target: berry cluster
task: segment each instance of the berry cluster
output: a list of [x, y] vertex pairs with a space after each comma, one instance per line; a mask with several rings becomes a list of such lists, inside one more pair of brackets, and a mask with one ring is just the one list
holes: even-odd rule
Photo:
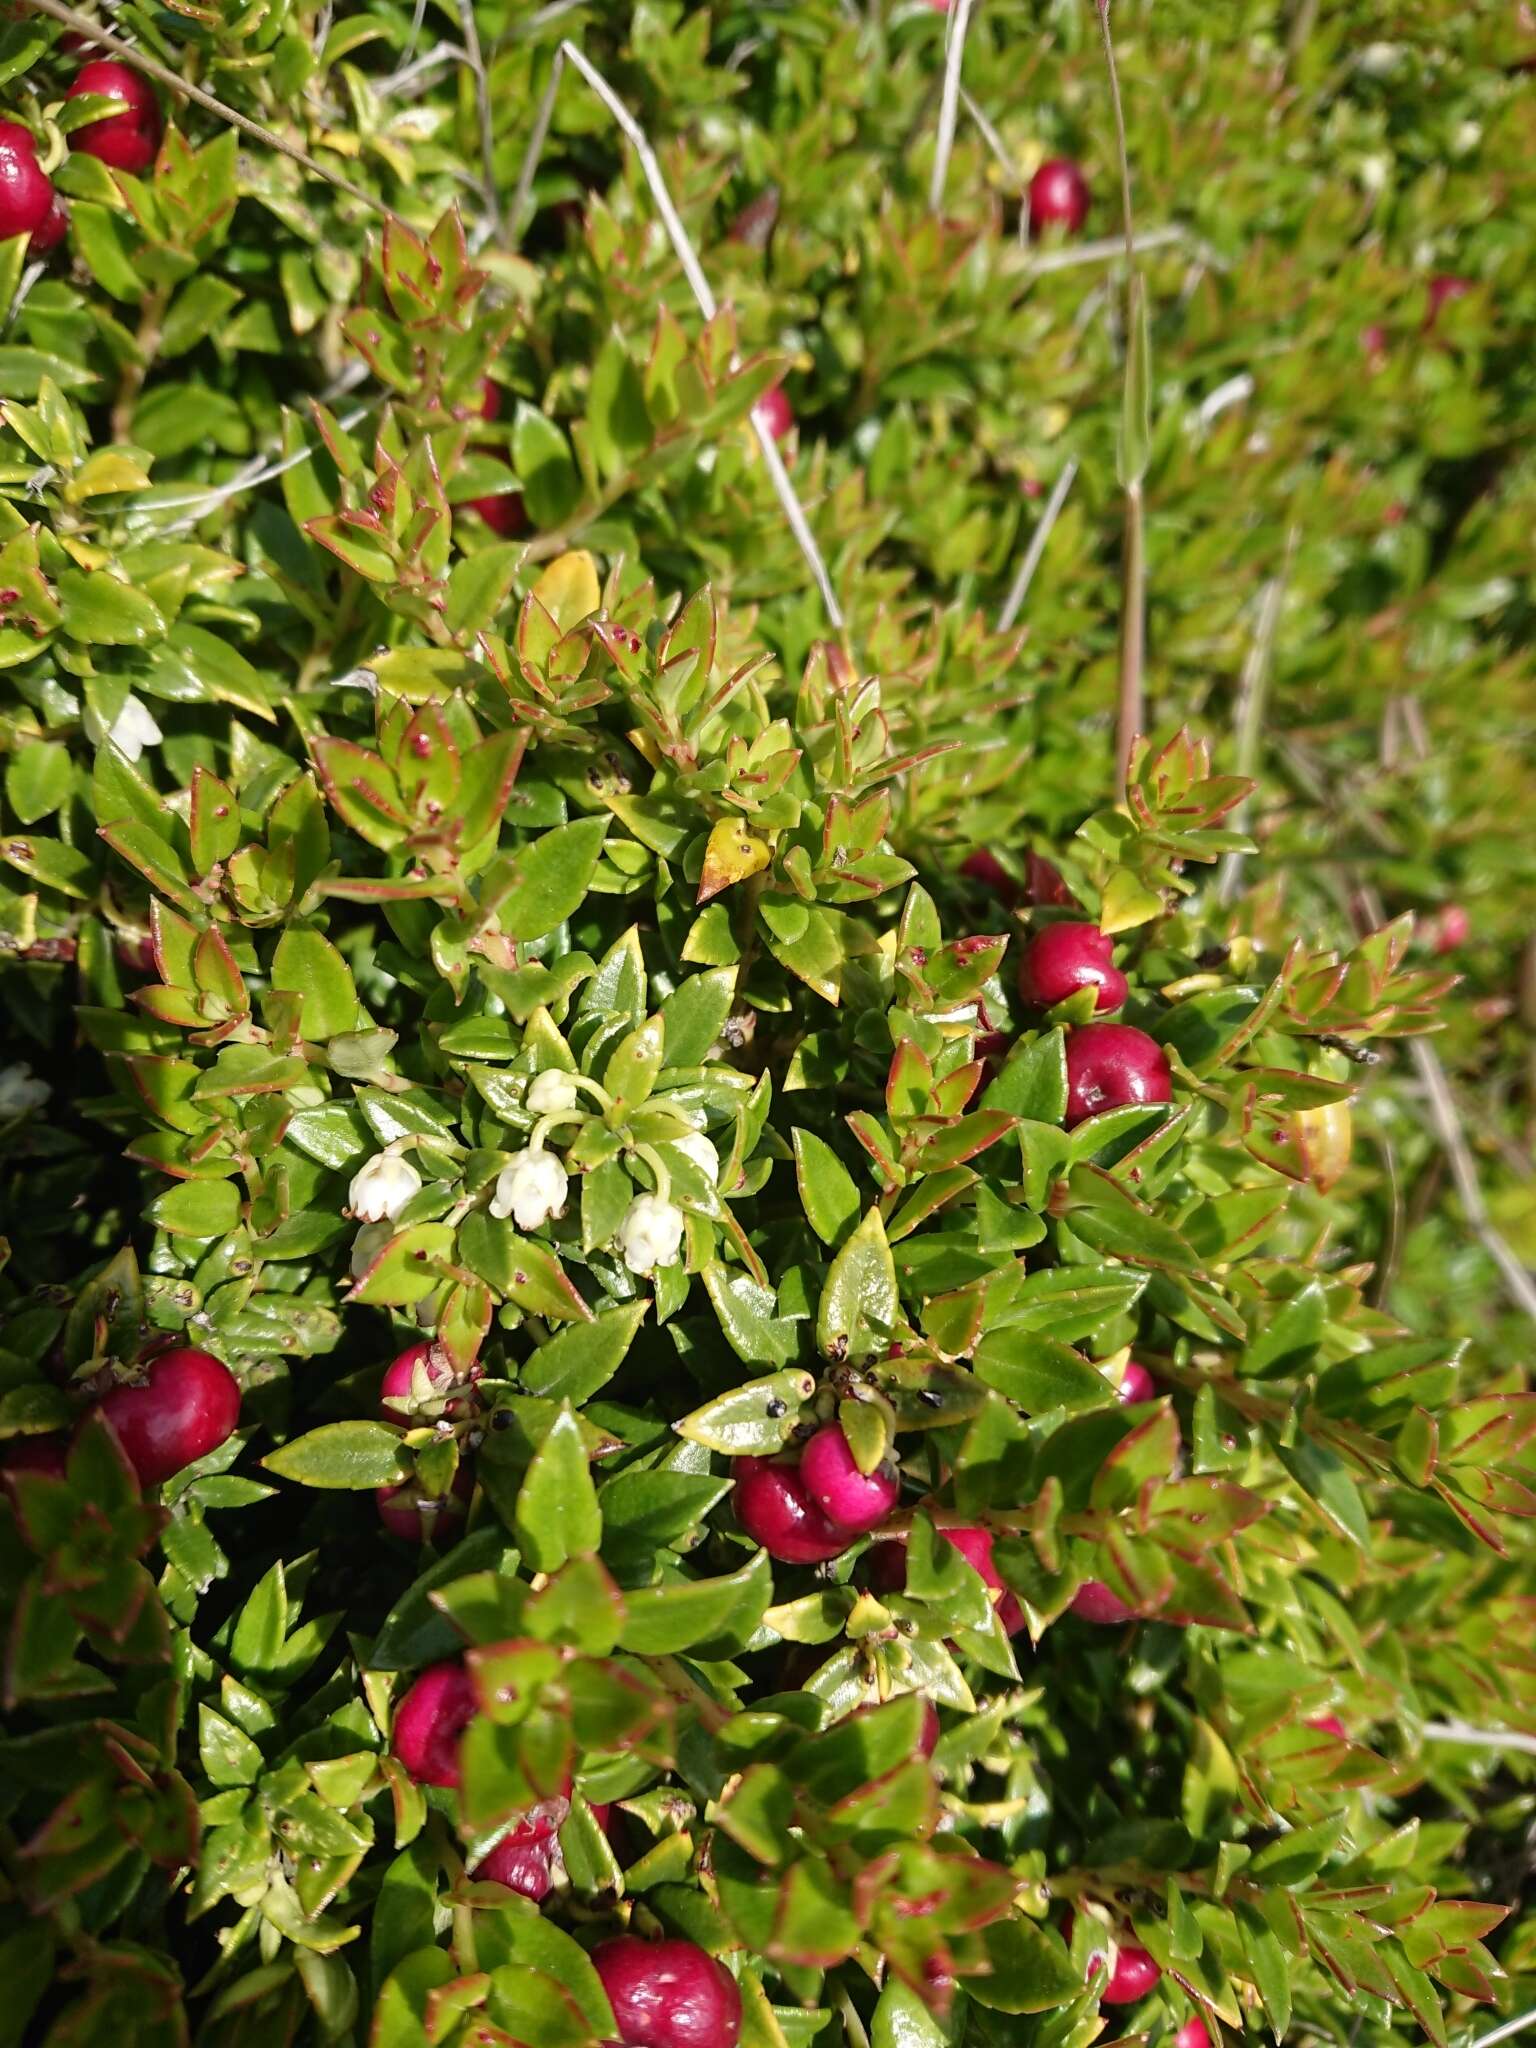
[[[103, 114], [70, 131], [69, 147], [93, 156], [111, 168], [140, 175], [151, 166], [158, 152], [163, 125], [153, 90], [138, 70], [114, 60], [94, 59], [82, 65], [65, 98], [102, 97], [121, 104], [121, 112]], [[31, 131], [12, 119], [0, 119], [0, 242], [22, 234], [30, 237], [30, 254], [41, 257], [57, 246], [68, 229], [68, 211], [38, 157], [38, 141]]]

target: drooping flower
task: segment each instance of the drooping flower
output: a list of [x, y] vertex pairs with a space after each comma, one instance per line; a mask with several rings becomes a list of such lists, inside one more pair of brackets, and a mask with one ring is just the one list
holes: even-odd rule
[[147, 747], [158, 744], [164, 736], [152, 713], [130, 694], [109, 727], [87, 703], [81, 721], [87, 737], [95, 746], [109, 740], [129, 762], [137, 762]]
[[422, 1186], [421, 1175], [409, 1160], [396, 1153], [384, 1152], [368, 1160], [353, 1177], [349, 1191], [349, 1205], [356, 1219], [366, 1223], [392, 1222]]
[[19, 1116], [44, 1104], [52, 1093], [50, 1084], [33, 1074], [30, 1063], [16, 1062], [0, 1070], [0, 1116], [9, 1117]]
[[536, 1075], [530, 1085], [526, 1097], [526, 1106], [533, 1114], [540, 1116], [565, 1112], [575, 1107], [578, 1099], [578, 1090], [573, 1077], [562, 1069], [548, 1068]]
[[561, 1159], [540, 1147], [528, 1147], [499, 1172], [489, 1212], [500, 1220], [511, 1216], [521, 1231], [533, 1230], [564, 1211], [569, 1178]]
[[619, 1226], [618, 1243], [625, 1265], [632, 1274], [644, 1276], [679, 1259], [684, 1228], [684, 1214], [675, 1204], [647, 1192], [632, 1202]]

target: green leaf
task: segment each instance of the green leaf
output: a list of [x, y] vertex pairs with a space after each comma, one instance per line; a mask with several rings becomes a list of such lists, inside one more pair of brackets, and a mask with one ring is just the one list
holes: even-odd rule
[[30, 825], [57, 810], [67, 800], [72, 784], [73, 774], [68, 750], [62, 744], [31, 738], [18, 746], [5, 765], [5, 790], [8, 801], [23, 825]]
[[771, 1289], [758, 1284], [748, 1273], [713, 1262], [702, 1271], [705, 1286], [725, 1336], [738, 1357], [750, 1365], [785, 1365], [796, 1356], [800, 1348], [797, 1323], [777, 1315], [777, 1298]]
[[1082, 1982], [1062, 1941], [1053, 1931], [1017, 1915], [985, 1927], [980, 1934], [990, 1969], [985, 1976], [967, 1978], [967, 1990], [976, 2002], [992, 2010], [1015, 2014], [1035, 2013], [1068, 2003], [1082, 1993]]
[[800, 1406], [813, 1394], [815, 1383], [811, 1374], [797, 1370], [784, 1370], [734, 1388], [673, 1424], [678, 1435], [726, 1456], [762, 1455], [781, 1449], [789, 1441], [799, 1417]]
[[895, 1268], [879, 1209], [871, 1208], [832, 1261], [818, 1307], [817, 1338], [821, 1353], [835, 1363], [866, 1358], [886, 1349], [900, 1310]]
[[236, 1184], [227, 1180], [188, 1180], [180, 1183], [152, 1202], [147, 1214], [157, 1226], [175, 1235], [206, 1239], [224, 1236], [238, 1225], [241, 1212], [241, 1196]]
[[1016, 1291], [1004, 1317], [1008, 1328], [1044, 1333], [1068, 1344], [1088, 1338], [1134, 1306], [1147, 1287], [1147, 1275], [1112, 1266], [1061, 1266], [1032, 1273]]
[[545, 936], [572, 915], [584, 901], [609, 827], [608, 817], [590, 817], [552, 829], [497, 863], [487, 874], [481, 894], [482, 914], [494, 914], [502, 932], [515, 939], [528, 942]]
[[601, 1541], [603, 1522], [580, 1430], [568, 1400], [530, 1463], [516, 1500], [515, 1527], [523, 1552], [535, 1570], [553, 1573], [570, 1558], [594, 1554]]
[[1138, 270], [1131, 271], [1127, 287], [1127, 308], [1130, 337], [1126, 355], [1121, 423], [1117, 446], [1117, 477], [1123, 488], [1140, 484], [1148, 469], [1151, 449], [1151, 420], [1150, 415], [1152, 380], [1148, 298], [1144, 279]]
[[973, 1366], [978, 1378], [1002, 1393], [1026, 1414], [1043, 1414], [1052, 1409], [1101, 1406], [1114, 1397], [1104, 1375], [1061, 1341], [1017, 1325], [988, 1331], [974, 1351]]
[[1341, 1838], [1349, 1821], [1348, 1812], [1341, 1810], [1312, 1825], [1288, 1831], [1256, 1852], [1247, 1867], [1246, 1875], [1274, 1886], [1293, 1887], [1305, 1884], [1321, 1870]]
[[687, 976], [661, 1006], [668, 1064], [674, 1068], [700, 1067], [718, 1040], [728, 1018], [734, 998], [737, 976], [734, 967], [709, 969]]
[[1277, 1442], [1275, 1449], [1281, 1461], [1338, 1533], [1364, 1550], [1370, 1550], [1369, 1521], [1356, 1482], [1340, 1458], [1327, 1447], [1302, 1434], [1292, 1446]]
[[1037, 1123], [1061, 1125], [1067, 1105], [1067, 1080], [1065, 1058], [1065, 1032], [1058, 1027], [1014, 1052], [982, 1097], [982, 1106]]
[[581, 1407], [606, 1384], [622, 1363], [648, 1311], [649, 1302], [644, 1301], [606, 1308], [592, 1322], [574, 1324], [540, 1346], [524, 1364], [519, 1375], [521, 1386], [532, 1395]]
[[1316, 1353], [1327, 1321], [1327, 1301], [1321, 1282], [1311, 1279], [1275, 1312], [1267, 1310], [1247, 1349], [1243, 1363], [1245, 1372], [1255, 1375], [1298, 1371]]
[[532, 406], [519, 401], [512, 430], [511, 451], [530, 521], [541, 530], [560, 527], [575, 509], [581, 493], [580, 479], [563, 431]]
[[834, 1247], [842, 1241], [860, 1217], [862, 1204], [853, 1178], [831, 1147], [822, 1138], [797, 1126], [791, 1133], [801, 1202], [807, 1219], [823, 1242]]
[[396, 1483], [407, 1477], [400, 1432], [384, 1423], [359, 1419], [324, 1425], [297, 1438], [273, 1452], [262, 1461], [264, 1468], [279, 1476], [321, 1489], [363, 1490]]
[[350, 968], [334, 945], [317, 929], [293, 925], [284, 931], [273, 954], [270, 983], [274, 989], [296, 993], [301, 997], [300, 1029], [306, 1039], [320, 1041], [355, 1030], [358, 1025], [358, 1000]]
[[747, 1566], [724, 1578], [677, 1581], [626, 1593], [627, 1616], [620, 1640], [622, 1648], [639, 1655], [667, 1655], [692, 1650], [715, 1656], [743, 1646], [759, 1626], [773, 1593], [772, 1567], [766, 1552], [759, 1551]]

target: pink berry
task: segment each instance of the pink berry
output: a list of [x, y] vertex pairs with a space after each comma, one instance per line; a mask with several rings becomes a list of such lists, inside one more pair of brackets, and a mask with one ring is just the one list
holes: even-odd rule
[[1037, 237], [1049, 226], [1058, 225], [1069, 233], [1076, 233], [1084, 225], [1090, 205], [1090, 188], [1081, 167], [1072, 159], [1054, 158], [1043, 162], [1030, 181], [1028, 197], [1029, 230], [1032, 237]]
[[474, 1480], [468, 1466], [462, 1463], [457, 1467], [448, 1496], [427, 1496], [415, 1480], [376, 1489], [374, 1495], [379, 1518], [389, 1532], [403, 1540], [419, 1544], [442, 1541], [457, 1534], [467, 1520], [467, 1503], [473, 1491]]
[[1174, 2048], [1212, 2048], [1210, 2034], [1203, 2020], [1197, 2016], [1192, 2016], [1181, 2025], [1174, 2036]]
[[[386, 1370], [380, 1388], [381, 1411], [386, 1419], [396, 1423], [411, 1420], [410, 1405], [419, 1368], [424, 1368], [431, 1397], [440, 1396], [459, 1382], [445, 1352], [432, 1341], [422, 1341], [408, 1347], [394, 1359]], [[464, 1404], [453, 1400], [447, 1403], [443, 1412], [450, 1416], [459, 1412]]]
[[479, 1711], [474, 1687], [466, 1668], [458, 1661], [446, 1661], [427, 1668], [413, 1683], [395, 1711], [392, 1739], [393, 1753], [415, 1782], [456, 1790], [460, 1782], [459, 1750], [463, 1733]]
[[1440, 955], [1456, 951], [1465, 945], [1470, 935], [1471, 923], [1469, 914], [1461, 904], [1452, 903], [1444, 906], [1432, 924], [1432, 943], [1434, 951]]
[[1348, 1732], [1341, 1720], [1335, 1715], [1331, 1714], [1307, 1719], [1305, 1724], [1308, 1728], [1344, 1741], [1348, 1741]]
[[1066, 1043], [1068, 1099], [1065, 1121], [1069, 1129], [1100, 1111], [1133, 1104], [1168, 1102], [1172, 1097], [1172, 1077], [1167, 1058], [1155, 1041], [1135, 1027], [1113, 1023], [1090, 1023], [1069, 1033]]
[[142, 1486], [157, 1485], [223, 1445], [238, 1425], [240, 1401], [239, 1383], [221, 1361], [201, 1349], [176, 1348], [161, 1353], [140, 1370], [136, 1380], [119, 1382], [99, 1402], [100, 1413], [111, 1425]]
[[541, 1901], [551, 1889], [551, 1842], [547, 1837], [534, 1840], [520, 1838], [520, 1829], [514, 1828], [468, 1874], [477, 1881], [496, 1882], [536, 1902]]
[[1387, 356], [1387, 330], [1382, 323], [1370, 323], [1361, 331], [1360, 340], [1362, 351], [1366, 356], [1372, 369], [1380, 368]]
[[840, 1424], [828, 1422], [806, 1443], [799, 1463], [802, 1486], [830, 1522], [853, 1535], [864, 1534], [886, 1519], [900, 1495], [900, 1480], [893, 1466], [882, 1466], [868, 1476], [859, 1470]]
[[796, 1466], [769, 1459], [742, 1458], [734, 1461], [734, 1505], [737, 1518], [744, 1531], [774, 1558], [787, 1563], [819, 1563], [840, 1555], [852, 1540], [848, 1532], [835, 1526], [810, 1496]]
[[1021, 1000], [1033, 1007], [1049, 1009], [1084, 988], [1095, 989], [1095, 1011], [1100, 1014], [1118, 1009], [1125, 1001], [1129, 990], [1125, 976], [1112, 962], [1112, 939], [1089, 923], [1064, 922], [1047, 926], [1033, 935], [1024, 948], [1017, 975]]
[[[1025, 1614], [1016, 1597], [1006, 1588], [993, 1559], [993, 1538], [991, 1532], [976, 1525], [959, 1524], [940, 1528], [939, 1533], [968, 1561], [989, 1589], [1003, 1595], [994, 1605], [1006, 1631], [1012, 1636], [1025, 1625]], [[868, 1558], [870, 1585], [876, 1590], [900, 1590], [905, 1587], [907, 1571], [906, 1539], [892, 1539], [873, 1545]]]
[[69, 98], [87, 95], [107, 96], [122, 103], [123, 111], [91, 122], [70, 134], [70, 147], [92, 155], [110, 167], [137, 174], [149, 168], [158, 153], [163, 125], [153, 90], [142, 74], [127, 64], [97, 58], [84, 64], [67, 92]]
[[691, 1942], [675, 1938], [649, 1942], [629, 1934], [599, 1944], [591, 1958], [614, 2013], [619, 2040], [627, 2048], [735, 2048], [741, 2029], [741, 1998], [735, 1980], [723, 1966]]
[[752, 408], [752, 416], [771, 436], [776, 442], [784, 440], [791, 432], [795, 424], [792, 408], [781, 386], [774, 385], [762, 395]]
[[[1098, 1993], [1101, 2003], [1128, 2004], [1136, 2002], [1150, 1991], [1161, 1978], [1161, 1968], [1145, 1949], [1130, 1944], [1112, 1943], [1106, 1933], [1104, 1937], [1105, 1946], [1093, 1948], [1087, 1960], [1090, 1979], [1109, 1958], [1108, 1949], [1114, 1948], [1108, 1978]], [[1064, 1927], [1064, 1937], [1070, 1944], [1076, 1917], [1069, 1910]], [[1096, 1941], [1102, 1931], [1095, 1922], [1092, 1931]]]
[[1005, 905], [1011, 907], [1019, 898], [1019, 885], [1009, 874], [994, 854], [985, 849], [980, 849], [967, 856], [960, 866], [960, 872], [978, 883]]
[[1433, 329], [1444, 306], [1468, 295], [1473, 289], [1472, 279], [1452, 274], [1437, 274], [1429, 280], [1427, 291], [1427, 306], [1424, 324], [1426, 331]]
[[1119, 1400], [1124, 1405], [1134, 1405], [1157, 1398], [1156, 1385], [1151, 1375], [1144, 1366], [1133, 1360], [1124, 1365], [1119, 1387]]
[[1134, 1618], [1134, 1612], [1105, 1583], [1095, 1580], [1087, 1580], [1079, 1587], [1070, 1604], [1070, 1611], [1086, 1621], [1097, 1624], [1110, 1625], [1122, 1624]]
[[21, 234], [30, 234], [36, 248], [40, 233], [45, 235], [54, 197], [52, 182], [37, 161], [35, 141], [30, 131], [14, 121], [0, 119], [0, 242]]

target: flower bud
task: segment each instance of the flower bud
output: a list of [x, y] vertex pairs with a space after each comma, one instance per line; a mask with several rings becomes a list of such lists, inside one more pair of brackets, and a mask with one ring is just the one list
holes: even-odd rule
[[569, 1180], [564, 1166], [557, 1156], [540, 1148], [528, 1147], [499, 1172], [489, 1213], [501, 1220], [511, 1216], [521, 1231], [536, 1229], [553, 1216], [563, 1213]]
[[562, 1069], [550, 1068], [539, 1073], [533, 1079], [526, 1094], [526, 1106], [536, 1117], [573, 1110], [578, 1100], [578, 1090], [574, 1078]]
[[684, 1216], [679, 1207], [653, 1194], [642, 1194], [632, 1202], [619, 1226], [618, 1243], [626, 1268], [637, 1276], [647, 1275], [658, 1267], [673, 1264], [679, 1257], [684, 1227]]
[[355, 1217], [365, 1223], [391, 1222], [422, 1187], [421, 1176], [411, 1162], [398, 1154], [386, 1152], [369, 1159], [352, 1178], [349, 1191], [349, 1205]]

